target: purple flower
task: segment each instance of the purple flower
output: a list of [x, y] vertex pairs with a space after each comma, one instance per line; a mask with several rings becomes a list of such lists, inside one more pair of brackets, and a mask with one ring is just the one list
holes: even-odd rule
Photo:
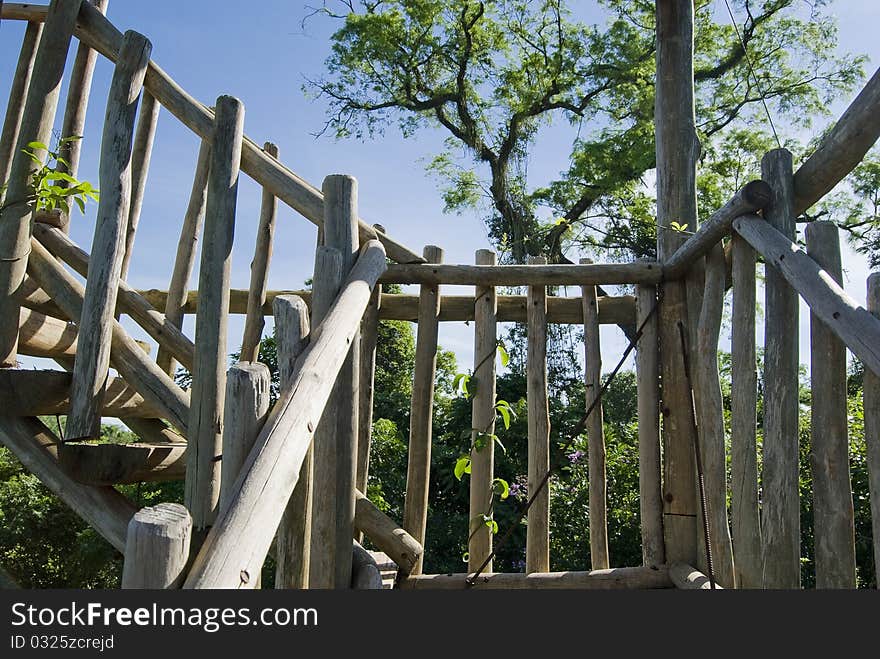
[[512, 565], [515, 570], [519, 572], [524, 571], [526, 567], [526, 562], [523, 558], [518, 560], [514, 561]]
[[528, 487], [528, 480], [526, 475], [518, 475], [509, 487], [509, 494], [515, 498], [525, 497], [527, 495]]
[[579, 463], [582, 458], [586, 456], [585, 452], [581, 450], [576, 450], [567, 455], [569, 462], [574, 465]]

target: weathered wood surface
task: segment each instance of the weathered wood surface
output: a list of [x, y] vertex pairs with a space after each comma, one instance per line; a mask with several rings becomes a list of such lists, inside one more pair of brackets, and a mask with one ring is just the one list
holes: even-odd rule
[[273, 409], [235, 486], [237, 491], [232, 504], [220, 514], [195, 562], [185, 585], [189, 588], [214, 587], [240, 588], [249, 586], [267, 554], [284, 508], [296, 484], [304, 458], [316, 426], [330, 397], [337, 375], [346, 359], [351, 342], [357, 332], [373, 286], [386, 265], [384, 250], [379, 242], [373, 240], [365, 245], [341, 292], [321, 325], [313, 331], [309, 346], [298, 359], [296, 372]]
[[[668, 261], [684, 241], [683, 235], [671, 228], [674, 221], [693, 231], [697, 229], [696, 166], [700, 150], [695, 123], [693, 76], [694, 10], [691, 2], [661, 2], [656, 6], [656, 75], [655, 118], [657, 179], [657, 252], [660, 263]], [[697, 558], [696, 501], [694, 454], [694, 433], [691, 420], [692, 396], [686, 385], [678, 324], [689, 327], [687, 294], [683, 282], [665, 283], [659, 314], [661, 369], [664, 460], [664, 530], [667, 561], [681, 561], [693, 564]]]
[[[277, 161], [269, 156], [252, 140], [245, 138], [242, 152], [241, 169], [280, 200], [301, 214], [315, 225], [321, 227], [324, 221], [323, 196], [321, 192]], [[155, 63], [151, 61], [146, 80], [146, 88], [168, 111], [202, 139], [210, 140], [214, 118], [211, 109], [194, 99]], [[121, 36], [119, 29], [93, 8], [84, 5], [80, 14], [76, 34], [82, 40], [112, 61], [117, 57]], [[358, 231], [361, 241], [380, 239], [390, 259], [400, 263], [418, 263], [422, 261], [420, 256], [383, 233], [377, 233], [368, 223], [358, 219]]]
[[[4, 413], [19, 416], [66, 415], [70, 405], [69, 392], [73, 375], [64, 371], [50, 370], [31, 370], [9, 369], [0, 371], [0, 400], [4, 401]], [[131, 416], [146, 418], [158, 418], [161, 411], [145, 402], [143, 398], [127, 385], [123, 379], [110, 376], [105, 383], [101, 415], [110, 417]]]
[[[874, 564], [880, 566], [880, 376], [866, 369], [864, 374], [863, 393], [864, 427], [867, 455], [873, 536]], [[877, 318], [880, 318], [880, 273], [873, 273], [867, 279], [867, 310]]]
[[182, 480], [186, 472], [186, 442], [179, 436], [177, 442], [112, 444], [65, 442], [59, 449], [59, 463], [66, 473], [77, 482], [97, 486], [126, 484], [144, 482], [160, 482]]
[[[0, 211], [0, 367], [15, 366], [20, 302], [14, 295], [22, 281], [26, 271], [31, 225], [31, 204], [27, 203], [31, 175], [38, 166], [23, 149], [33, 140], [47, 145], [51, 142], [53, 125], [59, 97], [68, 49], [79, 11], [78, 3], [53, 0], [49, 7], [46, 21], [35, 58], [17, 142], [13, 153], [5, 199], [6, 206]], [[45, 149], [32, 149], [36, 158], [41, 160], [46, 157]]]
[[16, 20], [41, 23], [47, 20], [48, 6], [39, 4], [29, 3], [14, 3], [4, 2], [0, 7], [0, 17], [4, 20]]
[[[161, 350], [166, 349], [188, 369], [192, 369], [195, 350], [193, 342], [174, 324], [152, 306], [150, 302], [136, 291], [126, 282], [120, 279], [116, 303], [116, 313], [126, 313], [159, 344]], [[64, 233], [53, 227], [34, 226], [34, 235], [52, 254], [69, 265], [80, 275], [87, 276], [90, 259], [90, 255], [73, 242]]]
[[753, 214], [764, 207], [770, 202], [772, 191], [767, 183], [761, 180], [756, 180], [748, 183], [742, 188], [721, 208], [704, 221], [693, 235], [688, 238], [663, 265], [664, 275], [666, 279], [677, 279], [684, 275], [691, 266], [699, 257], [708, 255], [714, 246], [730, 233], [733, 220], [737, 217], [746, 214]]
[[[403, 527], [424, 547], [428, 510], [432, 439], [434, 390], [438, 344], [440, 294], [438, 285], [425, 284], [421, 286], [410, 413], [410, 424], [406, 489], [403, 520]], [[435, 246], [426, 246], [422, 254], [427, 262], [433, 264], [442, 262], [443, 250]], [[422, 572], [421, 557], [413, 570], [414, 575]]]
[[367, 490], [371, 450], [376, 359], [379, 327], [379, 313], [382, 295], [380, 285], [373, 290], [369, 304], [362, 320], [360, 368], [360, 388], [358, 422], [358, 445], [355, 486], [362, 491]]
[[99, 172], [100, 197], [92, 246], [94, 257], [90, 262], [79, 325], [80, 333], [71, 392], [71, 405], [66, 428], [71, 440], [97, 438], [100, 433], [101, 396], [110, 365], [110, 339], [113, 329], [114, 315], [124, 253], [126, 224], [131, 200], [131, 163], [135, 121], [143, 80], [153, 46], [143, 35], [130, 31], [125, 34], [109, 92], [103, 132]]
[[[550, 429], [547, 364], [547, 292], [545, 286], [531, 286], [528, 290], [527, 353], [526, 374], [528, 415], [527, 419], [528, 429], [528, 496], [532, 497], [550, 469]], [[534, 500], [528, 511], [526, 547], [526, 573], [550, 572], [550, 506], [549, 483], [545, 483], [541, 491]], [[530, 264], [538, 265], [546, 263], [544, 257], [531, 257]]]
[[[287, 504], [276, 534], [276, 565], [275, 588], [308, 588], [310, 557], [313, 466], [313, 449], [310, 445], [303, 462], [297, 482]], [[296, 361], [309, 342], [310, 326], [308, 309], [304, 301], [296, 296], [280, 296], [275, 298], [274, 303], [276, 349], [280, 388], [284, 390], [294, 377]], [[328, 307], [332, 300], [327, 300]]]
[[[856, 588], [856, 565], [853, 496], [850, 475], [848, 430], [847, 359], [846, 347], [815, 314], [811, 314], [811, 459], [813, 494], [813, 529], [816, 587], [820, 589], [837, 588]], [[807, 254], [840, 286], [843, 282], [840, 243], [837, 225], [832, 222], [812, 222], [805, 227]]]
[[[628, 295], [617, 296], [604, 296], [598, 298], [600, 324], [635, 325], [635, 297]], [[414, 322], [418, 319], [419, 295], [383, 293], [378, 316], [380, 320], [406, 320]], [[582, 297], [557, 297], [549, 296], [547, 302], [547, 318], [549, 323], [583, 324]], [[438, 320], [442, 322], [466, 322], [474, 320], [473, 297], [446, 295], [440, 297], [440, 309]], [[527, 322], [527, 296], [499, 295], [497, 321], [502, 322]], [[262, 311], [264, 315], [272, 314], [272, 302], [278, 295], [296, 295], [303, 298], [308, 305], [312, 304], [310, 291], [290, 290], [269, 290]], [[229, 314], [246, 314], [248, 290], [231, 289]], [[157, 309], [166, 308], [167, 292], [152, 289], [137, 291]], [[195, 314], [198, 304], [198, 291], [188, 291], [180, 303], [181, 314]]]
[[[26, 96], [34, 66], [37, 48], [43, 28], [42, 23], [29, 23], [26, 29], [8, 98], [5, 115], [0, 136], [0, 184], [5, 183], [8, 179], [13, 158], [14, 150], [17, 144], [25, 106]], [[1, 202], [5, 195], [5, 191], [0, 196]]]
[[[471, 466], [468, 523], [468, 571], [476, 571], [492, 552], [493, 536], [483, 516], [492, 517], [494, 465], [494, 431], [496, 418], [495, 399], [496, 387], [497, 313], [496, 292], [494, 286], [479, 286], [475, 288], [474, 361], [473, 380], [478, 383], [472, 399]], [[489, 250], [477, 250], [476, 255], [477, 266], [495, 266], [496, 254]], [[492, 572], [492, 562], [486, 565], [485, 570]]]
[[[762, 534], [764, 545], [764, 588], [798, 588], [800, 584], [800, 510], [798, 484], [798, 372], [799, 360], [797, 336], [799, 314], [797, 292], [786, 282], [783, 274], [776, 267], [765, 267], [765, 319], [763, 484]], [[791, 153], [783, 149], [777, 149], [765, 155], [762, 161], [762, 175], [773, 187], [774, 199], [764, 212], [762, 228], [790, 241], [795, 239], [796, 233]], [[745, 224], [736, 219], [733, 226], [752, 246], [757, 248], [740, 229]], [[775, 261], [765, 254], [767, 266], [773, 266]], [[787, 259], [787, 254], [772, 254]]]
[[584, 572], [555, 572], [526, 574], [518, 573], [505, 573], [481, 574], [473, 586], [468, 585], [468, 574], [446, 574], [422, 575], [411, 577], [401, 583], [401, 588], [413, 589], [461, 590], [471, 588], [480, 590], [491, 589], [523, 590], [528, 589], [572, 589], [576, 590], [643, 589], [672, 588], [673, 584], [666, 566], [638, 567], [614, 568]]
[[19, 350], [21, 354], [38, 357], [52, 357], [59, 355], [74, 356], [76, 351], [77, 331], [74, 324], [22, 307], [19, 313], [20, 317], [19, 338]]
[[136, 513], [128, 525], [124, 564], [121, 582], [122, 589], [178, 589], [183, 580], [189, 555], [192, 525], [192, 520], [185, 506], [174, 503], [160, 503], [155, 506], [144, 508]]
[[350, 588], [356, 590], [381, 590], [383, 587], [382, 575], [376, 562], [371, 553], [366, 550], [357, 541], [353, 541], [352, 564], [351, 572], [352, 576]]
[[756, 352], [756, 254], [743, 238], [735, 234], [732, 238], [732, 266], [733, 298], [731, 340], [731, 499], [732, 537], [737, 588], [762, 588], [762, 546], [759, 504], [757, 457], [757, 386], [758, 382]]
[[[119, 373], [146, 401], [162, 410], [162, 417], [185, 434], [187, 428], [189, 412], [189, 396], [168, 375], [163, 372], [144, 353], [143, 349], [129, 336], [118, 322], [114, 321], [111, 345], [111, 364]], [[28, 262], [28, 272], [35, 280], [56, 302], [68, 318], [80, 318], [84, 293], [83, 287], [37, 240], [32, 239], [30, 256]]]
[[127, 526], [136, 509], [127, 498], [111, 487], [93, 487], [78, 483], [62, 471], [57, 460], [57, 447], [60, 441], [45, 425], [35, 418], [0, 417], [0, 442], [18, 458], [26, 469], [39, 478], [42, 484], [92, 526], [103, 537], [121, 553], [125, 548]]
[[421, 562], [423, 551], [422, 545], [405, 530], [368, 500], [362, 492], [355, 490], [355, 527], [361, 532], [378, 548], [392, 558], [404, 575], [410, 574]]
[[[126, 426], [140, 438], [142, 442], [149, 444], [157, 444], [161, 445], [174, 444], [186, 444], [186, 439], [159, 419], [126, 416], [121, 419]], [[186, 456], [181, 456], [184, 460]], [[181, 469], [186, 469], [184, 465]]]
[[161, 107], [154, 97], [147, 92], [144, 92], [132, 149], [131, 168], [131, 193], [124, 242], [124, 253], [121, 269], [121, 280], [127, 279], [128, 273], [133, 255], [134, 243], [143, 205], [157, 124]]
[[732, 545], [727, 510], [727, 469], [723, 401], [718, 366], [719, 343], [724, 303], [725, 266], [723, 248], [719, 242], [707, 256], [703, 303], [699, 319], [696, 348], [693, 352], [693, 383], [698, 433], [701, 451], [710, 532], [709, 537], [716, 580], [725, 587], [734, 588], [736, 583]]
[[[606, 456], [602, 404], [600, 397], [602, 364], [598, 317], [597, 292], [595, 286], [582, 286], [584, 324], [585, 384], [585, 409], [593, 408], [588, 417], [586, 424], [589, 483], [589, 511], [590, 565], [593, 570], [610, 568], [608, 543]], [[590, 259], [581, 259], [582, 264], [590, 263]]]
[[793, 190], [794, 194], [793, 211], [798, 216], [819, 200], [858, 165], [880, 136], [880, 114], [877, 110], [880, 105], [880, 69], [878, 69], [863, 89], [852, 102], [807, 161], [803, 163], [794, 176]]
[[[211, 159], [211, 149], [209, 143], [203, 139], [200, 146], [193, 183], [180, 234], [173, 271], [167, 295], [163, 300], [150, 302], [157, 309], [164, 309], [167, 323], [178, 328], [182, 326], [188, 283], [194, 266], [200, 226], [205, 213], [208, 177]], [[157, 363], [162, 370], [169, 374], [173, 374], [175, 370], [174, 359], [170, 351], [160, 345], [157, 357]]]
[[511, 286], [534, 285], [571, 286], [609, 284], [655, 284], [661, 281], [663, 273], [660, 263], [638, 262], [625, 264], [555, 265], [532, 266], [526, 265], [498, 265], [494, 264], [454, 265], [408, 264], [391, 265], [380, 282], [403, 284], [446, 284], [482, 286]]
[[244, 107], [237, 98], [222, 95], [217, 100], [211, 164], [207, 191], [204, 236], [199, 274], [199, 289], [202, 303], [196, 316], [196, 346], [192, 384], [188, 439], [188, 464], [185, 494], [185, 503], [193, 518], [194, 536], [193, 547], [197, 548], [203, 534], [216, 517], [220, 491], [222, 436], [227, 350], [227, 316], [229, 289], [244, 115]]
[[[262, 309], [266, 302], [269, 266], [272, 259], [273, 241], [277, 211], [277, 198], [265, 189], [262, 193], [261, 208], [254, 255], [251, 265], [251, 275], [244, 332], [242, 342], [241, 361], [257, 361], [264, 324]], [[273, 158], [278, 158], [278, 147], [268, 141], [262, 149]]]
[[660, 435], [660, 402], [658, 318], [655, 307], [658, 303], [656, 288], [652, 286], [640, 286], [636, 288], [637, 311], [637, 326], [643, 328], [636, 352], [638, 429], [639, 445], [639, 498], [643, 564], [648, 567], [664, 564], [663, 515], [663, 505], [661, 488]]
[[[712, 589], [711, 583], [709, 579], [705, 574], [686, 564], [682, 563], [674, 563], [668, 567], [669, 576], [676, 588], [684, 590], [707, 589]], [[714, 589], [723, 589], [717, 582]]]

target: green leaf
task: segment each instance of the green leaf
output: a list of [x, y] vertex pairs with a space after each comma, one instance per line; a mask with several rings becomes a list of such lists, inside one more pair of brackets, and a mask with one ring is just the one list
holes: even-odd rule
[[509, 495], [510, 491], [508, 482], [506, 480], [499, 478], [495, 478], [492, 485], [494, 493], [499, 496], [500, 500], [505, 500]]
[[471, 461], [469, 456], [464, 455], [459, 457], [455, 465], [454, 474], [457, 480], [461, 481], [464, 474], [471, 474]]
[[83, 139], [83, 137], [78, 135], [73, 135], [61, 139], [59, 144], [63, 144], [78, 141]]
[[504, 454], [508, 454], [506, 448], [503, 444], [500, 439], [497, 435], [492, 435], [493, 438], [495, 442], [501, 449]]
[[28, 147], [35, 150], [42, 150], [49, 151], [49, 147], [41, 142], [37, 141], [32, 141], [27, 144]]
[[500, 358], [500, 362], [502, 367], [507, 367], [510, 360], [510, 356], [505, 347], [502, 343], [498, 343], [497, 350]]
[[85, 214], [85, 203], [83, 199], [79, 197], [75, 197], [74, 200], [76, 203], [79, 209], [82, 214]]
[[498, 525], [495, 520], [488, 516], [484, 515], [483, 518], [484, 523], [490, 530], [491, 534], [497, 534], [498, 530]]

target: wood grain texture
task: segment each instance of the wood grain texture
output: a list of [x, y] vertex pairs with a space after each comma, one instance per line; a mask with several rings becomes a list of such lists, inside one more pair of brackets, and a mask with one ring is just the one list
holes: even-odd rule
[[[880, 565], [880, 376], [866, 369], [864, 376], [863, 393], [864, 425], [866, 442], [873, 535], [874, 565]], [[867, 311], [880, 319], [880, 273], [872, 273], [867, 279]]]
[[[34, 66], [37, 48], [43, 29], [42, 23], [32, 23], [27, 24], [8, 98], [5, 115], [0, 136], [0, 182], [4, 183], [8, 180], [15, 148], [17, 144], [25, 107], [26, 96]], [[5, 195], [5, 191], [0, 196], [1, 201]]]
[[367, 488], [371, 448], [377, 347], [379, 327], [379, 315], [382, 296], [380, 285], [373, 290], [369, 304], [362, 320], [360, 370], [360, 388], [358, 422], [358, 446], [355, 487], [364, 492]]
[[53, 357], [57, 355], [74, 356], [76, 350], [77, 330], [74, 324], [22, 307], [20, 311], [19, 348], [21, 354], [38, 357]]
[[[708, 577], [703, 573], [688, 565], [681, 563], [675, 563], [669, 566], [669, 576], [676, 588], [683, 590], [709, 590], [713, 588]], [[714, 589], [724, 589], [717, 582]]]
[[558, 572], [523, 574], [519, 573], [497, 573], [480, 575], [473, 586], [468, 585], [468, 574], [445, 574], [421, 575], [409, 578], [401, 584], [401, 588], [410, 589], [460, 590], [471, 588], [479, 590], [497, 589], [512, 590], [551, 589], [558, 590], [569, 589], [578, 590], [641, 589], [672, 588], [673, 584], [666, 566], [659, 566], [655, 568], [642, 567], [615, 568], [585, 572]]
[[67, 442], [59, 447], [59, 461], [66, 474], [80, 483], [97, 486], [103, 486], [151, 482], [162, 482], [183, 480], [186, 468], [186, 442], [179, 436], [175, 443], [167, 442], [154, 443], [140, 442], [125, 444], [104, 444]]
[[403, 575], [407, 575], [413, 572], [421, 562], [423, 551], [422, 545], [405, 530], [368, 500], [362, 492], [355, 490], [355, 527], [361, 532], [381, 551], [385, 552], [398, 566]]
[[175, 503], [160, 503], [155, 506], [143, 508], [134, 515], [128, 524], [124, 564], [121, 582], [122, 589], [178, 589], [183, 580], [190, 547], [192, 520], [186, 507]]
[[483, 287], [494, 286], [548, 285], [563, 286], [610, 284], [658, 284], [664, 275], [660, 264], [647, 262], [621, 264], [557, 265], [534, 266], [485, 264], [467, 265], [435, 265], [427, 264], [391, 265], [382, 279], [382, 283], [411, 284], [442, 284], [471, 285]]

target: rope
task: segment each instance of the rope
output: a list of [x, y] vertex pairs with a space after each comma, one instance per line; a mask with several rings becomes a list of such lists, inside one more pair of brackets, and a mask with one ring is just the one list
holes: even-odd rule
[[747, 47], [739, 28], [728, 0], [724, 0], [733, 27], [742, 48], [747, 65], [761, 97], [761, 101], [770, 126], [776, 142], [779, 148], [782, 148], [782, 144], [778, 135], [768, 106], [766, 100], [766, 96], [754, 69]]
[[[640, 325], [624, 351], [619, 361], [605, 381], [594, 399], [583, 416], [572, 431], [568, 440], [562, 447], [563, 452], [567, 451], [581, 433], [585, 430], [588, 419], [594, 410], [601, 402], [602, 398], [627, 359], [636, 346], [643, 333], [645, 327], [657, 311], [659, 302], [655, 301], [653, 307]], [[528, 499], [516, 512], [516, 519], [508, 528], [495, 544], [492, 551], [475, 572], [466, 579], [467, 586], [472, 587], [476, 584], [476, 580], [497, 555], [498, 551], [509, 541], [515, 531], [538, 496], [548, 484], [551, 477], [557, 470], [558, 466], [551, 466]]]

